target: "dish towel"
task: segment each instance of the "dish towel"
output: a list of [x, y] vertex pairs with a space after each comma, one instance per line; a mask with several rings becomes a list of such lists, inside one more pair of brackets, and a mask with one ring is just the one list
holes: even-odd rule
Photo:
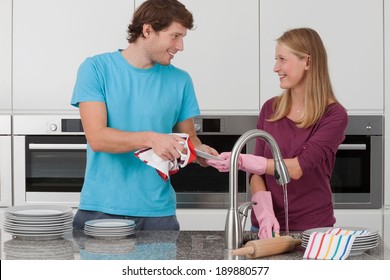
[[184, 167], [188, 164], [196, 160], [196, 154], [194, 148], [194, 146], [190, 140], [188, 134], [182, 133], [174, 133], [183, 138], [183, 142], [178, 142], [183, 145], [187, 150], [187, 154], [183, 154], [179, 152], [180, 156], [180, 159], [175, 159], [171, 161], [167, 160], [164, 160], [153, 152], [152, 148], [147, 148], [136, 151], [134, 155], [148, 165], [155, 168], [160, 177], [165, 181], [169, 180], [170, 175], [177, 173], [179, 169]]
[[336, 260], [343, 260], [347, 258], [349, 254], [356, 236], [361, 235], [367, 235], [369, 231], [365, 230], [358, 231], [348, 230], [344, 230], [340, 228], [332, 228], [325, 232], [313, 232], [310, 236], [303, 258], [306, 259], [313, 259]]

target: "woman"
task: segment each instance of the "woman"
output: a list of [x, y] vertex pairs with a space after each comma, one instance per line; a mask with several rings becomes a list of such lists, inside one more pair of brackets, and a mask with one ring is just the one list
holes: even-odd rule
[[[262, 106], [257, 123], [257, 128], [268, 132], [274, 137], [278, 144], [292, 180], [287, 186], [289, 210], [288, 215], [289, 229], [293, 231], [300, 231], [312, 228], [333, 226], [335, 219], [333, 211], [332, 196], [330, 181], [334, 166], [337, 149], [344, 139], [348, 120], [347, 112], [337, 100], [333, 92], [328, 70], [326, 50], [320, 37], [317, 32], [309, 28], [298, 28], [287, 31], [277, 40], [274, 71], [279, 76], [280, 86], [284, 91], [281, 95], [270, 99]], [[274, 163], [270, 149], [264, 141], [257, 139], [255, 150], [255, 155], [240, 155], [238, 165], [239, 169], [251, 173], [250, 182], [253, 201], [258, 202], [253, 207], [251, 219], [254, 227], [259, 228], [259, 238], [270, 238], [273, 234], [286, 229], [284, 203], [282, 187], [277, 184], [273, 175], [274, 169]], [[208, 164], [223, 172], [229, 171], [230, 153], [221, 153], [222, 161], [208, 160]]]

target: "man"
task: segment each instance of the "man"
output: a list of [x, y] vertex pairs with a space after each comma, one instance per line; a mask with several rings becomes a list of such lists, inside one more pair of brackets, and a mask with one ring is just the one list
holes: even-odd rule
[[[179, 224], [176, 218], [176, 194], [169, 181], [162, 180], [154, 169], [134, 156], [134, 151], [145, 148], [152, 148], [153, 152], [164, 160], [173, 160], [188, 152], [180, 142], [184, 139], [171, 133], [175, 126], [175, 131], [188, 134], [193, 146], [213, 154], [218, 154], [215, 150], [201, 143], [195, 132], [193, 117], [200, 114], [191, 78], [187, 73], [171, 65], [171, 61], [178, 52], [183, 50], [183, 40], [188, 30], [193, 28], [193, 17], [183, 4], [175, 0], [150, 0], [143, 3], [134, 13], [132, 22], [128, 28], [128, 48], [114, 52], [102, 54], [86, 59], [79, 69], [71, 104], [79, 108], [83, 126], [88, 143], [86, 173], [79, 208], [74, 219], [74, 229], [83, 229], [85, 221], [106, 218], [116, 218], [131, 219], [136, 222], [136, 229], [179, 230]], [[205, 160], [198, 160], [201, 165], [206, 166]]]

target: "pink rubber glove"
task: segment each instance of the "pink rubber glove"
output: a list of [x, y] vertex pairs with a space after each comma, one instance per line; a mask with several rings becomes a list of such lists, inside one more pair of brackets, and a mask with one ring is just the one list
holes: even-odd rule
[[[267, 165], [267, 159], [263, 157], [247, 154], [240, 154], [238, 160], [238, 169], [250, 173], [260, 175], [264, 175]], [[230, 169], [230, 162], [231, 152], [224, 152], [219, 155], [220, 160], [207, 160], [207, 163], [221, 172], [228, 172]]]
[[258, 235], [259, 239], [263, 239], [272, 238], [272, 232], [279, 235], [280, 230], [280, 226], [278, 221], [275, 216], [273, 208], [271, 193], [268, 191], [257, 191], [252, 197], [252, 201], [257, 203], [252, 206], [252, 211], [253, 210], [259, 225], [259, 230]]

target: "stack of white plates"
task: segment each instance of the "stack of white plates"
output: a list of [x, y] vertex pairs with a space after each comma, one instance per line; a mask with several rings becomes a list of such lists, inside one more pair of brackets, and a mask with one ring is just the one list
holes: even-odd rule
[[5, 212], [4, 230], [10, 233], [17, 238], [29, 240], [44, 240], [57, 239], [72, 230], [73, 214], [71, 207], [52, 205], [26, 205], [24, 206], [18, 206], [7, 208]]
[[90, 220], [85, 223], [84, 234], [99, 238], [119, 239], [134, 234], [135, 223], [133, 220], [117, 219], [99, 219], [95, 220]]
[[[352, 256], [361, 254], [365, 251], [377, 247], [379, 239], [379, 235], [378, 231], [365, 228], [361, 227], [350, 227], [344, 226], [346, 227], [339, 227], [343, 230], [356, 231], [362, 231], [366, 230], [369, 232], [365, 235], [358, 235], [356, 236], [349, 255]], [[329, 227], [322, 228], [316, 228], [307, 230], [302, 233], [302, 247], [306, 248], [309, 241], [310, 235], [315, 232], [326, 232], [333, 228]]]

